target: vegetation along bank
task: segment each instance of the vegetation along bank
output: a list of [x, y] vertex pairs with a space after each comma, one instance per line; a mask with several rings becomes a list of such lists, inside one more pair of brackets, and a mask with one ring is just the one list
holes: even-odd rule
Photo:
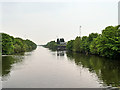
[[5, 33], [1, 33], [2, 37], [2, 55], [11, 55], [19, 53], [31, 51], [37, 48], [37, 45], [33, 42], [32, 41], [27, 39], [25, 40], [24, 40], [20, 38], [14, 38], [14, 37], [9, 35]]
[[[116, 26], [110, 26], [106, 27], [103, 31], [102, 29], [102, 34], [94, 33], [89, 34], [89, 36], [77, 37], [76, 36], [75, 40], [71, 40], [67, 42], [66, 49], [69, 51], [77, 52], [79, 53], [92, 54], [102, 56], [104, 57], [117, 59], [120, 58], [120, 28], [119, 30], [120, 26], [120, 25]], [[52, 41], [48, 43], [45, 46], [51, 49], [56, 49], [58, 44], [56, 43], [58, 42]]]

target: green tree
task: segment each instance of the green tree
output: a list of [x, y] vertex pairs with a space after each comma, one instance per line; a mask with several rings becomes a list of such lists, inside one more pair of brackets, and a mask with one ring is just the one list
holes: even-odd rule
[[0, 58], [2, 54], [2, 34], [0, 32]]
[[110, 26], [106, 27], [102, 32], [102, 33], [101, 37], [100, 42], [98, 50], [99, 48], [98, 52], [99, 51], [101, 56], [103, 56], [111, 58], [115, 58], [120, 56], [120, 29], [119, 28], [120, 26], [114, 26], [116, 27]]
[[37, 45], [33, 42], [27, 39], [28, 40], [24, 40], [20, 38], [14, 38], [14, 37], [4, 33], [2, 33], [2, 54], [5, 55], [9, 55], [17, 53], [26, 52], [24, 51], [29, 51], [33, 50], [37, 48]]
[[77, 52], [81, 52], [81, 47], [80, 49], [81, 42], [81, 38], [80, 37], [76, 37], [76, 38], [73, 43], [73, 51]]
[[97, 38], [93, 38], [95, 39], [91, 42], [90, 47], [90, 52], [93, 54], [98, 54], [99, 56], [99, 52], [100, 42], [101, 36], [100, 34]]
[[23, 40], [20, 38], [15, 38], [14, 41], [14, 52], [16, 53], [25, 52], [26, 50], [24, 46]]
[[81, 49], [83, 53], [87, 53], [89, 50], [89, 43], [88, 45], [89, 41], [88, 43], [88, 37], [87, 36], [83, 36], [82, 38]]
[[73, 50], [73, 46], [74, 40], [71, 40], [67, 42], [66, 48], [68, 51], [72, 51]]
[[2, 34], [2, 54], [6, 54], [7, 55], [15, 53], [14, 52], [13, 39], [12, 37], [7, 34], [3, 33]]
[[57, 43], [55, 41], [51, 41], [47, 43], [45, 47], [46, 47], [53, 50], [57, 50]]

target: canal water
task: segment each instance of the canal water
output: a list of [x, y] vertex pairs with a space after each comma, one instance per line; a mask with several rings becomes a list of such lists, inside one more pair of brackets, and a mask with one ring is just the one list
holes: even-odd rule
[[90, 56], [82, 54], [74, 53], [70, 53], [63, 51], [52, 51], [46, 48], [40, 47], [37, 48], [37, 49], [31, 52], [28, 52], [23, 55], [24, 54], [19, 55], [7, 56], [2, 56], [2, 87], [5, 88], [95, 88], [111, 86], [114, 87], [119, 87], [120, 85], [120, 62], [116, 60], [111, 60], [95, 56]]

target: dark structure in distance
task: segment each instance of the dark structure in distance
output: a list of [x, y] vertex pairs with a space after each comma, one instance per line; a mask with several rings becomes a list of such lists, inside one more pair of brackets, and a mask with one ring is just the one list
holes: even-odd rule
[[57, 50], [66, 50], [66, 42], [65, 42], [64, 38], [59, 38], [61, 39], [57, 38]]

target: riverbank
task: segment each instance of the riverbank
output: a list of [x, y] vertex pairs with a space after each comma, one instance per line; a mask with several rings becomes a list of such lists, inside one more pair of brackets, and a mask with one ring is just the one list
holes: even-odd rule
[[66, 50], [66, 45], [57, 44], [57, 42], [53, 41], [48, 42], [45, 46], [44, 44], [43, 47], [48, 48], [51, 50], [55, 51], [58, 50], [58, 51], [61, 50]]
[[[102, 29], [102, 34], [94, 33], [89, 34], [89, 36], [77, 37], [76, 36], [75, 40], [71, 40], [67, 42], [66, 49], [69, 51], [74, 52], [87, 54], [91, 54], [95, 55], [109, 58], [114, 59], [119, 59], [120, 57], [120, 28], [119, 30], [120, 25], [116, 26], [110, 26], [106, 27], [103, 31]], [[48, 48], [52, 49], [57, 50], [56, 47], [57, 49], [57, 42], [53, 41], [50, 42], [46, 44], [47, 48]]]
[[28, 39], [24, 40], [21, 38], [14, 38], [14, 37], [9, 35], [5, 33], [1, 33], [2, 37], [2, 55], [11, 55], [18, 54], [31, 51], [36, 49], [37, 47], [37, 46], [33, 41], [29, 40]]

